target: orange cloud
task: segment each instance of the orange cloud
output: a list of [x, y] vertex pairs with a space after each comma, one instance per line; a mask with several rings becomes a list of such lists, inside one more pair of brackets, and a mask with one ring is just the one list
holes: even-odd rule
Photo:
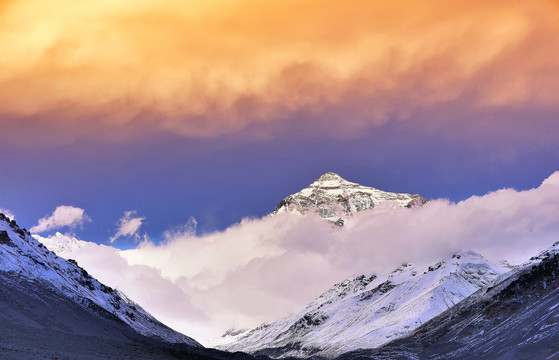
[[349, 133], [394, 120], [413, 122], [416, 113], [456, 102], [470, 109], [520, 108], [559, 109], [559, 10], [556, 1], [513, 2], [491, 1], [458, 3], [439, 0], [387, 2], [374, 1], [284, 0], [163, 1], [143, 0], [121, 3], [111, 1], [79, 2], [68, 0], [14, 0], [0, 2], [0, 49], [4, 49], [0, 62], [0, 125], [14, 133], [23, 128], [32, 131], [55, 129], [60, 140], [91, 136], [121, 139], [143, 131], [167, 131], [189, 136], [208, 137], [231, 133], [257, 124], [277, 129], [287, 125], [290, 115], [301, 112], [323, 118], [308, 121], [309, 127], [326, 132], [342, 128]]

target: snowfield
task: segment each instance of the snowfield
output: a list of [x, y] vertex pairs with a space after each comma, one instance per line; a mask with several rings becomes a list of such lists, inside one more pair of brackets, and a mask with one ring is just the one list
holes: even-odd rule
[[372, 274], [363, 275], [347, 280], [335, 285], [302, 310], [278, 321], [260, 326], [247, 333], [231, 339], [231, 343], [219, 346], [229, 351], [241, 351], [278, 357], [298, 356], [305, 357], [314, 355], [326, 357], [334, 357], [353, 350], [363, 348], [374, 348], [408, 334], [426, 322], [453, 306], [478, 290], [490, 284], [511, 270], [489, 262], [479, 254], [472, 252], [460, 252], [440, 262], [427, 267], [417, 267], [411, 264], [404, 264], [389, 274], [383, 276]]

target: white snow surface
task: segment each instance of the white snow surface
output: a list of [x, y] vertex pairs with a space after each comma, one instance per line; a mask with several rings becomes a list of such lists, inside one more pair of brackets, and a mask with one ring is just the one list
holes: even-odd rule
[[480, 289], [492, 283], [503, 274], [512, 270], [491, 263], [477, 253], [468, 251], [458, 253], [432, 266], [418, 267], [411, 264], [404, 264], [388, 275], [380, 276], [373, 274], [363, 275], [338, 283], [300, 311], [275, 322], [262, 325], [242, 335], [231, 338], [232, 342], [218, 347], [230, 351], [241, 351], [254, 353], [260, 350], [284, 348], [277, 353], [267, 352], [267, 354], [277, 357], [307, 357], [313, 355], [328, 357], [334, 357], [348, 351], [367, 348], [374, 348], [405, 335]]
[[557, 241], [550, 247], [542, 251], [537, 255], [532, 257], [527, 261], [519, 265], [518, 268], [531, 268], [532, 266], [539, 265], [545, 258], [559, 254], [559, 241]]
[[[58, 256], [32, 237], [30, 233], [24, 229], [19, 228], [14, 222], [9, 223], [0, 216], [0, 271], [13, 272], [26, 277], [45, 281], [77, 303], [87, 308], [90, 302], [94, 303], [115, 315], [142, 335], [158, 338], [171, 343], [185, 343], [197, 347], [202, 346], [194, 340], [169, 328], [158, 321], [138, 305], [133, 302], [120, 292], [102, 284], [91, 276], [74, 262]], [[78, 239], [66, 243], [60, 248], [64, 251], [72, 247], [84, 245]]]
[[296, 211], [305, 214], [309, 212], [315, 212], [321, 217], [332, 222], [336, 222], [350, 216], [359, 211], [372, 209], [381, 203], [391, 203], [395, 206], [404, 207], [411, 207], [418, 206], [426, 202], [427, 200], [418, 195], [403, 193], [386, 192], [372, 187], [365, 186], [345, 180], [339, 175], [332, 172], [328, 172], [320, 177], [306, 188], [294, 194], [290, 195], [281, 201], [272, 213]]
[[85, 248], [90, 243], [86, 241], [80, 240], [72, 236], [63, 234], [57, 231], [54, 235], [47, 237], [43, 237], [39, 235], [35, 234], [31, 236], [40, 242], [50, 250], [54, 252], [58, 255], [64, 257], [64, 255], [69, 254], [75, 251]]

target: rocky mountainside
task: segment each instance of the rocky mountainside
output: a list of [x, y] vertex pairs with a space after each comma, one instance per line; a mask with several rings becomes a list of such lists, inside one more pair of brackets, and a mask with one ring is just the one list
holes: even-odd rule
[[94, 360], [123, 359], [146, 360], [255, 360], [251, 356], [239, 353], [233, 354], [215, 350], [192, 346], [185, 343], [170, 343], [151, 337], [141, 335], [114, 315], [102, 308], [78, 302], [52, 287], [48, 282], [23, 276], [17, 273], [0, 271], [0, 360]]
[[373, 274], [362, 275], [335, 285], [302, 310], [278, 321], [260, 326], [243, 335], [237, 336], [236, 340], [221, 347], [230, 351], [241, 351], [274, 357], [299, 357], [318, 356], [331, 358], [352, 350], [363, 348], [374, 348], [410, 333], [415, 329], [480, 289], [494, 282], [510, 269], [492, 264], [478, 254], [471, 252], [460, 252], [432, 266], [419, 267], [411, 264], [404, 264], [388, 275], [380, 276]]
[[343, 220], [359, 211], [372, 209], [382, 202], [389, 202], [402, 207], [412, 207], [424, 204], [427, 200], [421, 196], [402, 193], [387, 192], [374, 188], [347, 181], [337, 174], [332, 172], [328, 172], [320, 177], [306, 188], [285, 198], [277, 205], [272, 214], [283, 212], [296, 211], [304, 214], [312, 212], [329, 221], [343, 226]]
[[458, 360], [475, 359], [559, 359], [559, 243], [555, 243], [553, 247], [533, 258], [501, 281], [480, 290], [456, 306], [451, 308], [420, 327], [410, 335], [397, 340], [377, 349], [353, 351], [341, 356], [339, 360], [370, 359], [384, 360], [393, 359], [454, 359]]
[[194, 347], [202, 347], [196, 341], [165, 326], [136, 304], [130, 300], [123, 294], [101, 283], [92, 277], [74, 261], [61, 258], [31, 236], [27, 230], [21, 228], [13, 221], [0, 214], [0, 272], [7, 279], [21, 279], [23, 283], [34, 282], [57, 294], [56, 296], [70, 301], [93, 313], [102, 313], [125, 324], [139, 334], [148, 337], [171, 343], [182, 343]]

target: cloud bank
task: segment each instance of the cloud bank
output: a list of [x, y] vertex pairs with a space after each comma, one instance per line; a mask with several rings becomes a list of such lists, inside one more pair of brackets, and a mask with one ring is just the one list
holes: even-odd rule
[[104, 0], [92, 3], [67, 0], [14, 0], [1, 3], [0, 48], [7, 49], [0, 62], [0, 121], [6, 141], [34, 142], [66, 142], [81, 138], [119, 140], [165, 132], [191, 137], [213, 137], [245, 131], [247, 136], [264, 137], [296, 129], [308, 134], [319, 132], [337, 136], [353, 136], [366, 129], [394, 122], [416, 129], [466, 138], [499, 129], [518, 139], [537, 135], [550, 142], [557, 127], [548, 117], [523, 115], [520, 119], [497, 112], [504, 109], [551, 112], [556, 115], [559, 110], [559, 7], [556, 1], [507, 2], [497, 1], [452, 3], [441, 0], [387, 2], [383, 1], [277, 0], [225, 0], [215, 4], [206, 1], [144, 0], [130, 4]]
[[354, 275], [389, 272], [404, 262], [434, 263], [458, 250], [472, 249], [495, 261], [506, 259], [520, 263], [559, 239], [559, 172], [555, 172], [537, 188], [524, 191], [504, 189], [455, 203], [444, 200], [434, 200], [417, 209], [405, 209], [382, 206], [358, 214], [347, 221], [344, 229], [334, 228], [317, 217], [285, 214], [259, 219], [247, 219], [223, 231], [200, 236], [189, 230], [169, 232], [166, 243], [158, 245], [143, 241], [136, 249], [121, 251], [109, 247], [93, 246], [70, 255], [95, 276], [112, 286], [118, 287], [163, 322], [204, 342], [232, 327], [245, 328], [276, 319], [302, 307], [334, 284]]
[[32, 227], [29, 231], [36, 233], [40, 233], [65, 227], [76, 227], [92, 220], [85, 214], [84, 209], [71, 206], [58, 206], [50, 216], [39, 219], [38, 224]]
[[136, 241], [140, 239], [139, 231], [145, 218], [137, 216], [137, 211], [126, 211], [123, 217], [119, 220], [118, 229], [114, 235], [110, 237], [110, 243], [114, 243], [118, 238], [123, 237], [133, 237]]

